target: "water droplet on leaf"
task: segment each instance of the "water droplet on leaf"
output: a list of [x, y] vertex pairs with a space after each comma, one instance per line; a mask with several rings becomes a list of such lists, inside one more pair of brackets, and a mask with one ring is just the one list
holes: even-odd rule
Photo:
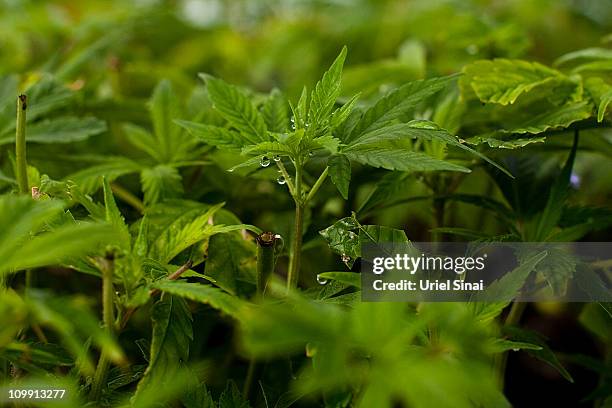
[[317, 278], [317, 282], [321, 285], [323, 285], [327, 284], [328, 280], [324, 278], [319, 275], [317, 275], [316, 280]]
[[270, 164], [270, 159], [266, 156], [262, 156], [260, 163], [261, 166], [264, 167], [268, 167]]
[[281, 159], [280, 155], [275, 155], [273, 158], [273, 159], [275, 162], [279, 162]]
[[285, 177], [281, 175], [277, 179], [277, 183], [281, 185], [283, 185], [287, 182], [286, 181]]

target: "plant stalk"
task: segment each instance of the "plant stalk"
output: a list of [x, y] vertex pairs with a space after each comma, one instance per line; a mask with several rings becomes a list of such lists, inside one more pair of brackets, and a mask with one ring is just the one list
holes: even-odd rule
[[[518, 325], [525, 310], [527, 306], [527, 302], [514, 302], [505, 321], [504, 326], [514, 326]], [[505, 374], [507, 362], [508, 355], [508, 351], [506, 351], [497, 355], [495, 361], [495, 370], [497, 374], [499, 388], [503, 391], [505, 383]]]
[[257, 236], [256, 240], [257, 244], [257, 268], [256, 272], [257, 284], [257, 297], [263, 297], [266, 287], [268, 279], [274, 271], [275, 263], [275, 253], [276, 235], [271, 232], [265, 232]]
[[[265, 232], [260, 234], [256, 237], [257, 247], [257, 270], [256, 268], [257, 287], [256, 298], [263, 299], [268, 279], [274, 271], [275, 263], [275, 257], [276, 235], [272, 232]], [[257, 363], [254, 359], [250, 359], [247, 374], [243, 388], [243, 397], [248, 400], [253, 381], [258, 370]]]
[[301, 259], [302, 237], [304, 220], [303, 217], [304, 208], [301, 203], [296, 202], [295, 215], [294, 234], [290, 256], [289, 269], [287, 279], [287, 288], [292, 289], [296, 288], [299, 280], [299, 276]]
[[[114, 331], [114, 306], [113, 299], [114, 295], [113, 290], [113, 260], [108, 258], [103, 258], [100, 263], [102, 275], [102, 295], [103, 317], [103, 321], [105, 329], [108, 333], [112, 335]], [[98, 401], [101, 395], [102, 389], [105, 384], [111, 360], [107, 352], [103, 350], [100, 356], [94, 377], [90, 394], [91, 400]]]
[[142, 201], [128, 190], [124, 188], [116, 183], [111, 183], [110, 185], [112, 191], [115, 195], [138, 211], [139, 213], [144, 214], [145, 207]]
[[[16, 160], [16, 176], [18, 188], [20, 194], [30, 194], [27, 170], [26, 139], [26, 127], [27, 105], [27, 96], [22, 94], [17, 97], [16, 130], [15, 148]], [[29, 289], [32, 285], [33, 278], [31, 269], [27, 269], [25, 272], [25, 290], [26, 296]]]
[[329, 167], [326, 167], [310, 190], [306, 198], [305, 203], [307, 203], [311, 201], [314, 196], [318, 191], [324, 182], [328, 175], [329, 171]]
[[21, 194], [29, 194], [29, 187], [27, 171], [26, 150], [26, 123], [27, 101], [26, 95], [18, 95], [17, 102], [16, 135], [16, 176], [20, 195]]

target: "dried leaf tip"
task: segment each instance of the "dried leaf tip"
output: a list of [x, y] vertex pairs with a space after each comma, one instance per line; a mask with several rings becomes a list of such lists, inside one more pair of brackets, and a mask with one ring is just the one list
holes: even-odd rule
[[260, 234], [256, 237], [257, 243], [261, 246], [265, 247], [269, 247], [274, 245], [276, 240], [276, 234], [272, 232], [262, 232], [264, 233]]

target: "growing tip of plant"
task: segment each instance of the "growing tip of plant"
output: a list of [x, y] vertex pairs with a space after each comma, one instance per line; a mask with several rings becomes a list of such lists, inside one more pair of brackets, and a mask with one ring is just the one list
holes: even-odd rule
[[21, 107], [22, 108], [20, 109], [25, 111], [27, 107], [27, 97], [25, 94], [21, 94], [18, 96]]

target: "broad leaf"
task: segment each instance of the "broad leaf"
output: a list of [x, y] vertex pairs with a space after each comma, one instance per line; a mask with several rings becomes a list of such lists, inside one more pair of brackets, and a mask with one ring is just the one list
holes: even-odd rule
[[340, 154], [338, 155], [334, 155], [329, 158], [327, 164], [329, 168], [329, 173], [332, 181], [336, 186], [344, 199], [347, 200], [351, 175], [351, 163], [345, 155]]
[[558, 71], [535, 62], [528, 62], [520, 60], [496, 59], [491, 61], [487, 60], [478, 61], [464, 68], [465, 75], [462, 79], [463, 83], [471, 87], [482, 102], [506, 105], [514, 103], [519, 96], [540, 86], [554, 86], [567, 78]]
[[340, 93], [341, 77], [343, 65], [348, 49], [344, 47], [339, 55], [322, 78], [316, 85], [311, 94], [309, 111], [308, 115], [311, 126], [318, 128], [330, 114], [335, 103]]
[[379, 129], [387, 125], [412, 111], [427, 98], [443, 89], [457, 77], [455, 76], [443, 77], [417, 81], [408, 83], [390, 92], [379, 100], [370, 108], [365, 112], [346, 141], [351, 141], [366, 133]]
[[364, 144], [344, 150], [344, 154], [349, 158], [358, 162], [374, 167], [384, 168], [389, 170], [412, 171], [424, 172], [431, 171], [456, 171], [469, 173], [470, 169], [462, 166], [434, 158], [423, 153], [383, 146], [376, 144]]
[[210, 285], [205, 285], [198, 283], [191, 283], [176, 281], [161, 280], [152, 284], [152, 288], [158, 289], [174, 296], [188, 299], [200, 303], [206, 304], [232, 317], [240, 317], [240, 311], [243, 304], [242, 300]]
[[176, 123], [185, 129], [196, 138], [209, 145], [217, 147], [221, 149], [234, 150], [238, 151], [247, 144], [251, 144], [251, 141], [247, 138], [239, 133], [223, 128], [215, 126], [202, 124], [183, 120], [177, 120]]
[[205, 80], [210, 97], [219, 113], [252, 144], [259, 142], [268, 140], [266, 125], [262, 116], [253, 105], [249, 98], [240, 89], [221, 80], [207, 75], [199, 75]]

